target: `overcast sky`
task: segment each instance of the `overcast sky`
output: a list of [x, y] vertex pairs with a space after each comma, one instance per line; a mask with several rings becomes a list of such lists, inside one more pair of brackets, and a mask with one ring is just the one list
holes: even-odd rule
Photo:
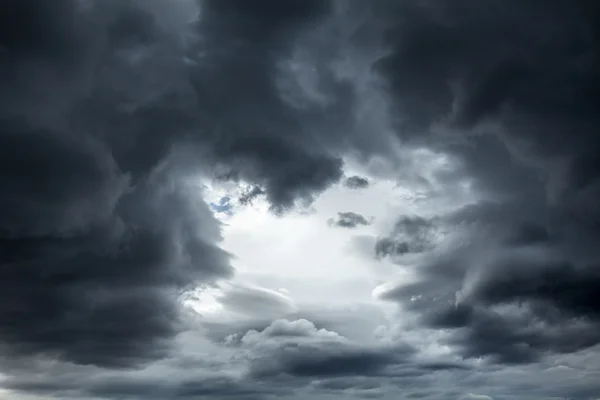
[[0, 398], [10, 400], [191, 400], [195, 399], [270, 400], [423, 399], [460, 400], [596, 400], [600, 398], [600, 30], [600, 5], [594, 0], [5, 0], [0, 2]]

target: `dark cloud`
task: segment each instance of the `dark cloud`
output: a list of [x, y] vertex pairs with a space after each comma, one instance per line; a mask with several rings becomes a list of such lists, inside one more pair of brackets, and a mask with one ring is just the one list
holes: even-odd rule
[[262, 1], [249, 7], [243, 2], [222, 3], [217, 1], [205, 2], [202, 10], [204, 22], [200, 28], [204, 43], [204, 59], [198, 62], [202, 64], [192, 72], [191, 84], [200, 97], [198, 106], [208, 118], [201, 122], [211, 141], [211, 156], [229, 166], [239, 178], [255, 183], [263, 190], [275, 209], [287, 208], [298, 198], [310, 200], [314, 195], [342, 177], [341, 160], [319, 145], [310, 132], [327, 122], [321, 118], [315, 118], [314, 110], [299, 110], [284, 100], [276, 82], [281, 61], [292, 56], [295, 49], [294, 42], [302, 29], [312, 26], [328, 15], [330, 7], [320, 1], [292, 2], [284, 7], [272, 1]]
[[[514, 195], [514, 191], [528, 192], [528, 196], [545, 196], [544, 182], [552, 182], [553, 188], [572, 200], [581, 190], [573, 186], [576, 179], [569, 177], [586, 160], [593, 142], [589, 140], [597, 125], [597, 116], [590, 108], [598, 94], [597, 57], [596, 53], [598, 8], [595, 3], [584, 1], [575, 5], [565, 1], [557, 1], [550, 7], [543, 7], [532, 1], [509, 6], [499, 2], [489, 4], [465, 1], [453, 9], [438, 1], [423, 3], [397, 6], [397, 20], [388, 35], [388, 43], [394, 50], [379, 62], [380, 71], [387, 76], [398, 112], [402, 117], [401, 135], [409, 142], [419, 143], [458, 156], [468, 175], [476, 179], [477, 186], [497, 196]], [[438, 36], [447, 38], [443, 47], [438, 40]]]
[[[199, 396], [217, 396], [221, 398], [250, 399], [260, 399], [266, 396], [281, 394], [282, 390], [276, 387], [266, 387], [255, 383], [234, 378], [225, 374], [210, 374], [188, 373], [171, 369], [164, 365], [158, 375], [122, 371], [119, 375], [100, 370], [81, 371], [85, 368], [77, 369], [70, 367], [59, 372], [57, 367], [53, 371], [41, 370], [26, 377], [22, 376], [7, 378], [4, 387], [36, 396], [63, 398], [134, 399], [159, 399], [170, 398], [193, 399]], [[201, 362], [196, 361], [192, 366], [198, 368], [203, 366]]]
[[329, 226], [333, 226], [345, 228], [355, 228], [362, 225], [369, 225], [371, 222], [361, 215], [357, 213], [351, 212], [338, 212], [338, 217], [329, 219], [328, 222]]
[[245, 2], [203, 2], [199, 21], [195, 2], [183, 2], [171, 9], [166, 3], [129, 1], [86, 2], [59, 0], [48, 6], [32, 1], [4, 3], [0, 27], [0, 77], [3, 90], [0, 99], [0, 183], [2, 191], [0, 232], [1, 268], [0, 344], [6, 357], [44, 355], [83, 364], [130, 366], [162, 356], [168, 348], [169, 340], [182, 328], [178, 296], [186, 289], [231, 275], [227, 254], [218, 248], [219, 227], [196, 187], [183, 181], [192, 174], [219, 168], [228, 172], [229, 179], [245, 180], [255, 185], [248, 198], [264, 193], [275, 211], [285, 210], [299, 199], [309, 200], [342, 176], [340, 158], [313, 138], [311, 131], [323, 123], [284, 101], [276, 84], [277, 64], [293, 52], [298, 33], [327, 16], [331, 9], [323, 1], [282, 4], [264, 0], [249, 7]]
[[411, 253], [422, 253], [433, 248], [435, 244], [437, 229], [435, 222], [418, 216], [404, 216], [397, 220], [390, 236], [379, 238], [375, 245], [375, 253], [377, 257], [392, 256], [399, 256]]
[[[266, 316], [254, 331], [234, 332], [250, 372], [245, 382], [215, 376], [161, 386], [150, 380], [83, 385], [78, 389], [52, 379], [59, 368], [73, 364], [86, 369], [87, 378], [165, 358], [173, 349], [174, 340], [189, 324], [180, 303], [181, 293], [232, 276], [229, 255], [220, 248], [220, 227], [196, 182], [199, 174], [243, 184], [242, 205], [264, 195], [274, 213], [282, 213], [299, 203], [307, 203], [343, 177], [342, 161], [346, 155], [370, 165], [373, 160], [398, 167], [398, 179], [419, 177], [413, 184], [433, 193], [422, 215], [399, 218], [391, 233], [377, 240], [375, 255], [397, 261], [415, 279], [384, 290], [380, 296], [401, 306], [405, 333], [448, 345], [453, 355], [495, 362], [500, 369], [597, 352], [600, 308], [597, 297], [600, 231], [598, 139], [600, 9], [596, 1], [479, 1], [363, 2], [285, 1], [153, 1], [6, 0], [0, 16], [0, 365], [12, 376], [3, 386], [38, 395], [77, 395], [108, 398], [221, 396], [256, 398], [256, 394], [285, 394], [253, 385], [315, 379], [357, 378], [356, 384], [338, 383], [338, 388], [360, 388], [360, 378], [409, 378], [421, 385], [427, 373], [468, 373], [450, 363], [406, 363], [414, 349], [359, 345], [311, 323], [272, 322]], [[233, 311], [274, 314], [287, 310], [287, 303], [272, 293], [236, 287], [220, 298]], [[411, 171], [418, 149], [448, 158], [453, 168], [429, 165], [434, 173]], [[547, 396], [558, 380], [540, 380], [536, 389], [488, 392], [494, 398]], [[578, 381], [556, 392], [587, 400], [596, 389]], [[370, 223], [356, 213], [341, 213], [332, 224], [348, 228]], [[58, 360], [42, 378], [21, 365], [47, 359]], [[416, 390], [413, 397], [459, 398], [464, 393]], [[366, 188], [368, 180], [354, 175], [342, 183], [349, 188]], [[463, 202], [453, 198], [436, 208], [445, 193], [459, 190], [468, 194]], [[363, 382], [365, 397], [383, 386]], [[215, 205], [226, 212], [228, 201]]]
[[[2, 297], [0, 338], [5, 355], [22, 355], [45, 354], [80, 363], [121, 366], [139, 363], [164, 353], [166, 341], [180, 329], [178, 295], [190, 285], [229, 275], [228, 255], [216, 246], [219, 236], [218, 226], [205, 204], [196, 204], [195, 192], [184, 184], [167, 185], [165, 181], [173, 177], [159, 174], [121, 194], [118, 205], [114, 196], [90, 198], [99, 204], [88, 205], [90, 180], [94, 176], [75, 163], [79, 155], [54, 152], [48, 145], [40, 159], [55, 165], [27, 163], [27, 171], [37, 177], [47, 176], [47, 181], [34, 186], [39, 194], [22, 184], [32, 182], [13, 173], [14, 184], [24, 189], [11, 191], [15, 199], [7, 198], [23, 209], [18, 220], [5, 219], [1, 244], [2, 253]], [[15, 160], [11, 165], [18, 170], [18, 161], [28, 153], [14, 153], [3, 160]], [[61, 173], [60, 163], [67, 163], [64, 175], [53, 177], [53, 173]], [[27, 133], [17, 139], [28, 140]], [[102, 188], [102, 180], [95, 183]]]
[[373, 352], [367, 351], [355, 350], [337, 354], [324, 354], [317, 352], [311, 354], [307, 354], [308, 357], [289, 360], [283, 367], [281, 372], [296, 376], [327, 376], [350, 375], [359, 375], [366, 376], [379, 373], [383, 367], [390, 364], [394, 364], [399, 361], [395, 357], [391, 357], [389, 353], [385, 352]]
[[351, 189], [363, 189], [368, 187], [369, 185], [369, 180], [366, 178], [359, 176], [349, 176], [344, 182], [344, 186]]
[[[589, 232], [584, 240], [570, 234], [587, 232], [576, 223], [568, 228], [560, 219], [552, 221], [545, 212], [520, 210], [521, 205], [483, 203], [475, 207], [469, 206], [441, 219], [435, 218], [436, 224], [456, 227], [456, 231], [440, 244], [443, 248], [423, 254], [416, 268], [417, 282], [395, 286], [380, 293], [381, 298], [398, 302], [405, 311], [415, 314], [418, 318], [417, 326], [438, 330], [449, 330], [448, 343], [458, 347], [465, 357], [485, 357], [501, 363], [523, 363], [537, 361], [544, 355], [577, 352], [599, 344], [594, 334], [598, 327], [598, 305], [592, 289], [597, 282], [596, 267], [589, 261], [597, 258], [597, 251], [591, 246]], [[543, 222], [548, 228], [535, 230], [536, 235], [523, 236], [532, 226], [537, 227]], [[553, 232], [554, 239], [550, 240], [547, 232]]]
[[486, 275], [480, 277], [466, 287], [462, 295], [466, 301], [474, 301], [486, 304], [501, 304], [507, 301], [529, 302], [541, 305], [549, 305], [564, 314], [585, 315], [592, 319], [598, 319], [600, 310], [600, 300], [595, 294], [593, 289], [599, 282], [599, 273], [597, 265], [576, 267], [571, 264], [560, 262], [551, 262], [545, 265], [537, 265], [527, 260], [507, 260], [504, 267], [496, 267]]
[[246, 205], [252, 203], [253, 200], [259, 196], [264, 195], [265, 193], [263, 189], [258, 186], [254, 185], [244, 190], [244, 191], [240, 197], [239, 196], [239, 201], [242, 205]]
[[[538, 361], [545, 356], [581, 351], [597, 344], [592, 332], [597, 330], [598, 305], [590, 287], [596, 284], [599, 254], [594, 243], [598, 238], [598, 214], [592, 200], [597, 195], [599, 170], [590, 154], [597, 146], [593, 137], [598, 127], [597, 113], [593, 110], [600, 94], [598, 76], [598, 21], [600, 10], [595, 2], [555, 2], [549, 7], [530, 1], [517, 3], [465, 1], [451, 7], [440, 1], [390, 5], [387, 42], [392, 51], [375, 66], [387, 78], [389, 92], [399, 117], [395, 125], [407, 146], [425, 147], [456, 159], [458, 170], [448, 179], [469, 178], [474, 202], [450, 213], [418, 218], [419, 224], [405, 224], [377, 242], [376, 255], [410, 254], [409, 267], [413, 266], [417, 281], [387, 290], [380, 296], [398, 302], [406, 312], [417, 317], [415, 329], [449, 330], [449, 341], [466, 357], [487, 357], [498, 362], [513, 363]], [[431, 236], [440, 229], [445, 233], [442, 237]]]

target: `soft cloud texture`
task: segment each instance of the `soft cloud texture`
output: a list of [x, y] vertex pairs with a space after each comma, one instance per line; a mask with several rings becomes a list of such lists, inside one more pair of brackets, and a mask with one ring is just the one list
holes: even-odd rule
[[255, 0], [7, 0], [0, 8], [0, 313], [0, 395], [12, 399], [270, 399], [406, 398], [411, 399], [597, 399], [600, 392], [600, 303], [595, 291], [600, 283], [600, 240], [598, 132], [600, 9], [596, 1], [461, 1]]
[[335, 226], [345, 228], [355, 228], [362, 225], [369, 225], [370, 221], [363, 216], [359, 214], [352, 212], [338, 212], [337, 218], [332, 218], [327, 221], [330, 226]]

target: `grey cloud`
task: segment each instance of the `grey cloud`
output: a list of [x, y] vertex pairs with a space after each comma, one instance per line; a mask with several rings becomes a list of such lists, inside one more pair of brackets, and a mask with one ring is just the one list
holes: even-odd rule
[[375, 253], [377, 257], [392, 256], [399, 256], [410, 253], [422, 253], [433, 248], [435, 245], [436, 234], [438, 230], [435, 221], [416, 216], [405, 216], [398, 219], [390, 236], [377, 239], [375, 246]]
[[529, 302], [541, 305], [547, 304], [566, 314], [585, 315], [590, 318], [595, 319], [599, 318], [600, 304], [593, 288], [599, 284], [598, 267], [594, 265], [577, 267], [571, 264], [562, 262], [551, 262], [546, 265], [537, 265], [529, 260], [509, 260], [505, 261], [506, 265], [488, 270], [486, 275], [476, 278], [474, 282], [468, 283], [461, 294], [461, 301], [469, 302], [473, 301], [488, 304], [501, 304], [507, 301]]
[[386, 318], [381, 308], [374, 304], [357, 304], [351, 309], [341, 306], [336, 307], [330, 306], [325, 309], [317, 305], [312, 308], [304, 306], [302, 309], [288, 318], [295, 318], [306, 319], [313, 322], [317, 327], [329, 330], [334, 330], [342, 336], [358, 342], [368, 342], [373, 340], [373, 333], [377, 327], [386, 324]]
[[249, 331], [240, 338], [240, 343], [250, 349], [252, 355], [250, 369], [252, 375], [260, 378], [276, 377], [282, 374], [297, 377], [315, 377], [377, 375], [384, 374], [386, 369], [396, 364], [405, 362], [413, 353], [413, 349], [406, 345], [399, 344], [392, 348], [360, 346], [334, 332], [316, 328], [312, 322], [305, 320], [290, 321], [286, 320], [278, 320], [268, 327], [261, 331]]
[[370, 225], [371, 222], [361, 215], [357, 213], [351, 212], [338, 212], [338, 217], [334, 219], [332, 218], [327, 221], [330, 226], [335, 226], [345, 228], [355, 228], [362, 225]]
[[[60, 360], [51, 369], [70, 363], [127, 369], [166, 356], [184, 323], [178, 297], [185, 290], [231, 276], [230, 256], [219, 248], [220, 228], [198, 190], [184, 180], [200, 172], [250, 185], [240, 202], [264, 195], [274, 212], [283, 212], [299, 201], [309, 202], [342, 177], [342, 157], [350, 154], [365, 162], [376, 155], [395, 166], [393, 130], [406, 153], [421, 147], [453, 158], [457, 168], [440, 176], [445, 190], [466, 182], [474, 203], [448, 215], [401, 219], [396, 229], [379, 241], [377, 254], [404, 260], [416, 280], [381, 295], [401, 305], [409, 328], [422, 335], [432, 331], [459, 356], [487, 359], [497, 363], [488, 394], [495, 399], [559, 395], [588, 400], [597, 388], [578, 380], [559, 388], [558, 379], [540, 378], [539, 366], [545, 359], [597, 353], [598, 303], [593, 290], [597, 285], [600, 172], [598, 166], [598, 5], [596, 1], [513, 2], [464, 0], [452, 3], [436, 0], [422, 2], [222, 1], [185, 2], [145, 1], [7, 1], [0, 16], [0, 313], [0, 362], [5, 370], [41, 356]], [[137, 398], [140, 394], [226, 396], [256, 398], [256, 393], [286, 393], [255, 388], [256, 381], [283, 373], [303, 383], [314, 377], [380, 376], [391, 370], [420, 384], [426, 381], [421, 370], [403, 366], [405, 354], [352, 345], [312, 328], [274, 329], [265, 319], [251, 336], [258, 340], [246, 351], [266, 350], [250, 364], [253, 375], [243, 384], [225, 378], [180, 384], [180, 392], [131, 382], [80, 393], [84, 396]], [[24, 369], [5, 386], [42, 396], [63, 395], [47, 376], [39, 382], [30, 370]], [[241, 311], [241, 300], [268, 308], [271, 302], [257, 293], [233, 292], [223, 300]], [[476, 383], [465, 383], [464, 392], [449, 393], [428, 382], [432, 397], [458, 398], [464, 393], [483, 393]], [[514, 364], [534, 363], [522, 376], [535, 377], [537, 385], [515, 388]], [[300, 340], [296, 354], [281, 343]], [[454, 387], [454, 379], [436, 385]]]
[[[471, 180], [471, 189], [477, 199], [475, 203], [437, 219], [449, 235], [443, 247], [430, 248], [414, 260], [417, 282], [384, 293], [418, 318], [421, 327], [450, 330], [450, 341], [466, 357], [487, 357], [505, 363], [532, 362], [561, 353], [578, 352], [596, 345], [591, 333], [596, 329], [597, 308], [586, 284], [593, 282], [599, 254], [596, 248], [598, 214], [591, 201], [597, 191], [597, 168], [589, 156], [597, 142], [590, 140], [599, 122], [590, 107], [597, 97], [597, 5], [591, 2], [571, 3], [559, 1], [547, 8], [530, 1], [508, 6], [501, 2], [481, 3], [466, 1], [452, 8], [440, 1], [398, 6], [387, 41], [393, 50], [376, 66], [387, 78], [397, 113], [403, 116], [397, 123], [399, 134], [411, 146], [425, 146], [458, 159], [460, 175]], [[382, 247], [393, 249], [398, 241], [384, 241]]]
[[[228, 282], [220, 282], [217, 289], [211, 289], [202, 288], [186, 294], [185, 301], [191, 308], [197, 310], [200, 317], [199, 321], [204, 336], [214, 344], [234, 345], [239, 343], [243, 334], [249, 331], [262, 331], [271, 325], [273, 321], [282, 318], [298, 318], [297, 306], [292, 299], [279, 292], [261, 287], [243, 283], [233, 280]], [[204, 302], [208, 302], [212, 309], [206, 310]], [[205, 298], [207, 290], [210, 294]]]
[[120, 366], [146, 361], [164, 354], [168, 339], [180, 329], [178, 294], [191, 284], [228, 276], [231, 272], [226, 253], [217, 248], [218, 227], [207, 207], [190, 204], [190, 192], [183, 184], [168, 188], [155, 176], [155, 182], [151, 181], [120, 199], [120, 203], [106, 220], [89, 221], [84, 231], [26, 232], [11, 231], [14, 235], [2, 239], [2, 297], [0, 338], [6, 355], [30, 355], [41, 353], [76, 362]]
[[[380, 298], [398, 302], [403, 309], [418, 316], [419, 326], [437, 330], [449, 330], [448, 343], [456, 347], [462, 355], [468, 357], [487, 357], [493, 361], [504, 363], [525, 363], [537, 361], [545, 355], [576, 352], [599, 344], [593, 334], [598, 328], [597, 303], [591, 289], [596, 281], [594, 264], [588, 263], [597, 257], [596, 250], [580, 238], [569, 236], [575, 232], [584, 232], [578, 224], [568, 226], [555, 214], [551, 219], [541, 208], [532, 213], [521, 209], [522, 204], [512, 205], [506, 203], [502, 205], [483, 203], [476, 207], [469, 206], [438, 220], [439, 224], [460, 224], [462, 230], [453, 233], [460, 239], [451, 246], [424, 254], [415, 270], [419, 278], [416, 282], [396, 286], [380, 293]], [[554, 240], [543, 236], [514, 241], [515, 234], [521, 234], [524, 226], [537, 226], [542, 221], [553, 234]]]
[[252, 203], [253, 200], [259, 196], [264, 195], [265, 193], [263, 189], [258, 186], [254, 185], [245, 190], [239, 198], [239, 202], [244, 205]]
[[106, 149], [99, 143], [90, 138], [83, 138], [51, 129], [34, 126], [13, 119], [1, 119], [0, 126], [3, 134], [0, 138], [1, 160], [0, 168], [5, 194], [0, 201], [1, 230], [14, 237], [36, 237], [70, 235], [79, 231], [87, 230], [88, 226], [110, 218], [118, 200], [129, 187], [129, 177], [122, 173]]
[[471, 393], [469, 393], [461, 397], [461, 399], [467, 400], [493, 400], [493, 398], [487, 395], [477, 394]]
[[381, 387], [381, 383], [377, 380], [370, 378], [357, 379], [355, 378], [333, 378], [316, 383], [316, 386], [321, 389], [330, 390], [336, 392], [342, 390], [351, 389], [368, 390], [377, 389]]
[[366, 376], [379, 373], [386, 366], [396, 362], [396, 357], [391, 356], [386, 352], [376, 352], [356, 350], [352, 350], [338, 354], [324, 354], [317, 352], [308, 355], [303, 359], [299, 358], [295, 359], [287, 360], [281, 372], [287, 373], [296, 376], [326, 376], [349, 375], [359, 375]]
[[[118, 7], [108, 2], [94, 13], [84, 10], [79, 2], [62, 0], [40, 10], [34, 2], [11, 2], [4, 6], [0, 41], [5, 55], [0, 62], [3, 91], [0, 113], [1, 183], [2, 187], [0, 245], [1, 274], [0, 345], [3, 351], [2, 365], [9, 365], [21, 358], [42, 356], [82, 364], [93, 364], [122, 368], [142, 364], [165, 356], [170, 348], [170, 340], [184, 327], [178, 295], [190, 286], [229, 276], [232, 272], [227, 254], [217, 247], [220, 237], [219, 226], [195, 189], [183, 182], [188, 171], [177, 168], [166, 158], [170, 149], [155, 153], [150, 140], [135, 146], [137, 154], [124, 157], [124, 150], [131, 145], [124, 134], [117, 144], [110, 135], [131, 131], [134, 143], [135, 123], [113, 109], [122, 100], [103, 98], [98, 88], [109, 89], [101, 76], [115, 59], [101, 67], [92, 63], [100, 61], [98, 50], [116, 37], [103, 36], [105, 28], [113, 27], [115, 14], [121, 11], [137, 14], [131, 4]], [[142, 13], [128, 28], [151, 29]], [[116, 57], [115, 49], [106, 47], [102, 52], [107, 58]], [[122, 40], [127, 32], [119, 32], [117, 38]], [[109, 123], [121, 129], [105, 129]]]
[[[113, 372], [90, 367], [57, 365], [48, 369], [48, 364], [27, 368], [35, 374], [4, 377], [4, 387], [40, 396], [87, 397], [102, 399], [122, 398], [127, 399], [194, 398], [200, 395], [227, 398], [257, 399], [274, 396], [303, 397], [310, 393], [316, 396], [364, 396], [387, 397], [401, 395], [410, 398], [441, 398], [456, 399], [469, 393], [487, 393], [495, 398], [510, 398], [528, 393], [534, 398], [542, 399], [551, 396], [572, 394], [578, 399], [587, 399], [597, 385], [588, 382], [582, 385], [581, 371], [564, 367], [549, 375], [541, 365], [538, 369], [501, 369], [479, 366], [477, 371], [454, 369], [452, 363], [410, 363], [401, 350], [393, 363], [381, 370], [374, 369], [364, 375], [341, 369], [349, 373], [335, 373], [333, 369], [324, 374], [293, 375], [265, 373], [257, 375], [251, 367], [247, 376], [234, 378], [225, 372], [228, 365], [208, 362], [208, 350], [184, 361], [175, 359], [147, 370]], [[327, 346], [327, 332], [320, 333], [307, 321], [297, 324], [293, 323], [282, 324], [244, 348], [236, 348], [238, 363], [245, 357], [239, 357], [241, 351], [247, 352], [250, 367], [256, 362], [263, 362], [264, 366], [277, 364], [268, 355], [275, 357], [284, 347], [288, 348], [287, 361], [313, 347], [325, 346], [320, 357], [335, 350]], [[337, 343], [333, 334], [330, 343]], [[570, 364], [565, 359], [557, 363]], [[388, 352], [399, 351], [386, 347]], [[178, 365], [184, 369], [172, 369]], [[268, 368], [257, 372], [269, 372]], [[571, 359], [579, 364], [582, 360]], [[557, 380], [562, 384], [551, 384]], [[228, 357], [224, 355], [221, 362]]]
[[[531, 1], [509, 6], [499, 2], [488, 4], [466, 1], [452, 8], [442, 2], [433, 2], [396, 5], [388, 42], [394, 51], [379, 62], [379, 70], [388, 77], [398, 113], [402, 116], [399, 129], [407, 141], [420, 143], [456, 155], [461, 159], [467, 174], [475, 178], [478, 186], [501, 195], [518, 188], [534, 196], [544, 190], [539, 180], [558, 180], [553, 163], [562, 159], [569, 171], [575, 171], [579, 160], [586, 160], [592, 143], [588, 141], [598, 120], [589, 108], [597, 95], [596, 55], [597, 37], [595, 21], [598, 12], [596, 3], [584, 1], [575, 6], [565, 1], [554, 2], [552, 7], [542, 7]], [[562, 182], [562, 194], [568, 193], [571, 183]], [[569, 104], [565, 103], [565, 93], [569, 93]], [[446, 38], [442, 47], [439, 37]], [[575, 195], [576, 189], [566, 196]]]
[[[25, 111], [31, 115], [41, 115], [49, 110], [56, 111], [62, 110], [75, 96], [82, 94], [86, 88], [82, 81], [85, 77], [86, 58], [90, 49], [94, 44], [92, 40], [92, 20], [86, 15], [78, 15], [75, 9], [76, 3], [70, 0], [60, 0], [51, 4], [40, 4], [30, 0], [21, 2], [13, 2], [4, 5], [4, 11], [1, 16], [0, 49], [2, 56], [0, 63], [0, 80], [3, 90], [0, 96], [0, 113], [4, 116]], [[30, 11], [38, 5], [39, 14]]]
[[344, 186], [351, 189], [363, 189], [368, 187], [369, 185], [369, 180], [366, 178], [359, 176], [349, 176], [344, 182]]
[[542, 225], [531, 224], [527, 223], [524, 223], [520, 226], [515, 228], [514, 234], [508, 238], [509, 243], [516, 245], [533, 245], [546, 242], [550, 242], [552, 239], [552, 235], [547, 228]]
[[[1, 261], [0, 345], [9, 357], [45, 355], [84, 364], [128, 366], [163, 356], [171, 339], [182, 327], [177, 297], [186, 289], [232, 275], [227, 254], [218, 248], [220, 228], [196, 190], [182, 181], [194, 173], [227, 170], [229, 179], [242, 179], [254, 185], [250, 198], [264, 192], [274, 211], [283, 211], [299, 199], [308, 201], [342, 176], [341, 160], [331, 139], [326, 147], [313, 135], [327, 124], [319, 104], [302, 112], [283, 100], [275, 79], [277, 64], [295, 51], [296, 39], [305, 27], [313, 26], [333, 11], [324, 2], [295, 2], [282, 6], [279, 2], [261, 1], [249, 7], [245, 2], [203, 2], [200, 7], [188, 1], [169, 8], [158, 2], [120, 1], [92, 2], [59, 0], [51, 7], [28, 1], [5, 4], [0, 29], [2, 95], [0, 99], [1, 187]], [[339, 116], [351, 120], [352, 84], [331, 80], [328, 87]]]
[[217, 373], [205, 370], [200, 363], [194, 363], [195, 373], [162, 367], [163, 375], [149, 372], [141, 372], [123, 371], [119, 374], [114, 374], [104, 370], [77, 372], [77, 370], [67, 369], [62, 373], [40, 371], [35, 375], [27, 377], [11, 377], [6, 380], [5, 387], [20, 393], [27, 393], [39, 396], [64, 399], [77, 398], [112, 399], [162, 399], [166, 398], [181, 399], [193, 399], [199, 396], [217, 396], [221, 398], [259, 399], [272, 395], [281, 395], [282, 389], [275, 387], [268, 387], [245, 380], [234, 378], [224, 373]]

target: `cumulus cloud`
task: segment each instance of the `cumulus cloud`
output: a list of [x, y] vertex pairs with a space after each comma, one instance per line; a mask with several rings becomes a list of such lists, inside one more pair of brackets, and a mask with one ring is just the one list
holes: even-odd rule
[[317, 329], [312, 322], [303, 319], [294, 321], [282, 320], [277, 320], [261, 331], [251, 330], [239, 338], [239, 342], [244, 348], [249, 349], [250, 365], [250, 371], [253, 376], [264, 377], [286, 375], [301, 377], [316, 377], [370, 375], [386, 374], [385, 369], [407, 359], [412, 353], [412, 347], [399, 345], [395, 348], [375, 347], [370, 348], [356, 344], [335, 332], [324, 329]]

